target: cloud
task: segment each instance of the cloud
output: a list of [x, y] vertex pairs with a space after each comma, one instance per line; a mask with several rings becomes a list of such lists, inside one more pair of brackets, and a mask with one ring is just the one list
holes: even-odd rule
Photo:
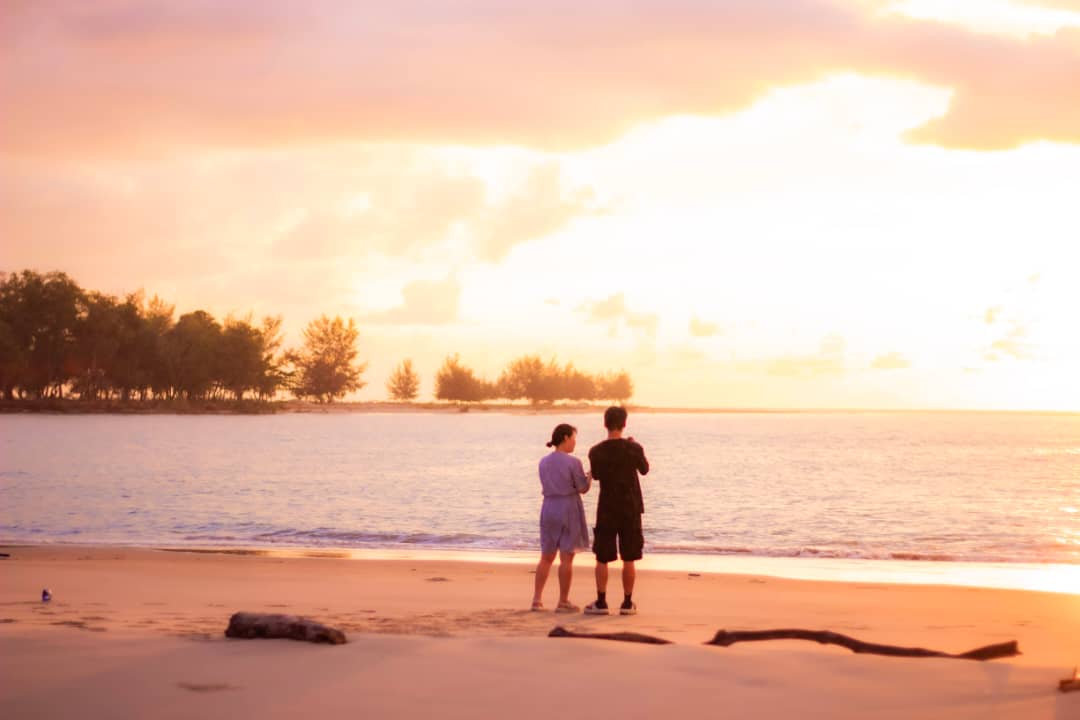
[[458, 318], [458, 314], [461, 286], [452, 276], [440, 281], [422, 280], [407, 284], [402, 290], [403, 301], [401, 305], [382, 312], [371, 314], [363, 318], [364, 322], [376, 324], [423, 325], [442, 325], [454, 323]]
[[603, 300], [585, 304], [577, 309], [587, 312], [590, 321], [609, 324], [611, 335], [616, 335], [621, 321], [627, 327], [641, 332], [648, 337], [655, 338], [658, 327], [658, 316], [654, 314], [634, 312], [627, 307], [624, 293], [619, 292]]
[[999, 361], [1003, 355], [1019, 360], [1034, 358], [1033, 346], [1024, 341], [1028, 334], [1026, 327], [1015, 321], [1006, 335], [992, 342], [988, 352], [983, 355], [988, 361]]
[[692, 337], [711, 337], [719, 334], [720, 330], [717, 324], [708, 322], [701, 320], [694, 315], [689, 322], [689, 332]]
[[559, 164], [549, 163], [532, 170], [523, 186], [503, 203], [489, 209], [477, 218], [473, 226], [475, 250], [482, 260], [499, 261], [516, 245], [553, 234], [569, 224], [575, 217], [596, 211], [592, 209], [593, 191], [588, 188], [579, 188], [569, 192], [564, 189]]
[[846, 341], [840, 336], [832, 335], [823, 339], [818, 353], [802, 355], [791, 354], [742, 366], [745, 370], [758, 371], [763, 367], [768, 375], [797, 378], [815, 378], [823, 376], [838, 375], [845, 372], [844, 357]]
[[943, 24], [883, 15], [843, 0], [735, 0], [719, 3], [678, 0], [626, 4], [608, 0], [507, 6], [498, 0], [467, 0], [446, 5], [422, 2], [305, 4], [278, 0], [243, 5], [208, 1], [42, 0], [0, 4], [0, 106], [5, 107], [0, 144], [6, 154], [69, 156], [183, 153], [194, 147], [287, 147], [302, 144], [397, 141], [482, 145], [512, 144], [559, 149], [597, 146], [646, 121], [677, 114], [717, 115], [745, 108], [770, 88], [805, 83], [839, 71], [904, 77], [956, 91], [948, 113], [911, 134], [916, 141], [967, 148], [1003, 148], [1038, 139], [1080, 143], [1080, 30], [1026, 39], [986, 36]]
[[1080, 0], [1016, 0], [1017, 4], [1025, 6], [1080, 12]]
[[[469, 220], [481, 213], [485, 200], [485, 184], [477, 178], [448, 176], [430, 170], [405, 173], [389, 171], [380, 178], [373, 178], [355, 186], [356, 191], [348, 202], [306, 213], [301, 221], [278, 240], [274, 250], [285, 257], [336, 257], [361, 256], [369, 252], [380, 252], [392, 255], [407, 255], [442, 241], [456, 224]], [[348, 179], [334, 189], [340, 193], [343, 187], [348, 187]]]
[[874, 359], [871, 365], [871, 369], [882, 370], [906, 369], [911, 367], [911, 363], [901, 353], [895, 352], [880, 355]]
[[992, 325], [996, 322], [1003, 309], [1002, 307], [998, 306], [988, 308], [985, 312], [984, 317], [985, 324]]

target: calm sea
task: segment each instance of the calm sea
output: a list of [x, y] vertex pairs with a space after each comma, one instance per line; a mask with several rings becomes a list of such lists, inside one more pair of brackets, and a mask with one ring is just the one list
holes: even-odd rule
[[[374, 548], [434, 548], [511, 551], [536, 549], [540, 499], [536, 468], [553, 424], [566, 419], [580, 427], [578, 456], [603, 437], [599, 414], [570, 416], [473, 413], [460, 414], [286, 414], [270, 416], [0, 416], [0, 540], [7, 542], [119, 543], [128, 545]], [[653, 552], [751, 556], [1080, 564], [1080, 415], [941, 413], [810, 413], [801, 414], [638, 414], [627, 429], [644, 445], [654, 469], [644, 480], [648, 550]], [[595, 491], [586, 497], [587, 512], [594, 514]]]

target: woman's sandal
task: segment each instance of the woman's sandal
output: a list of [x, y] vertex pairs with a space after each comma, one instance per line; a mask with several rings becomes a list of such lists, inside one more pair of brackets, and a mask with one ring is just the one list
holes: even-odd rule
[[542, 602], [534, 602], [531, 606], [530, 611], [535, 612], [540, 612], [546, 610]]
[[567, 602], [568, 603], [559, 603], [555, 611], [557, 613], [577, 613], [581, 611], [579, 607], [571, 603]]

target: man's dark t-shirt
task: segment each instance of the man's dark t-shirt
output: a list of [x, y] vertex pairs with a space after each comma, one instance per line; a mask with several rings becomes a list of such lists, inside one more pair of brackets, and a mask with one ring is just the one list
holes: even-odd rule
[[600, 488], [597, 510], [597, 527], [620, 527], [640, 521], [640, 516], [644, 511], [643, 499], [638, 473], [645, 475], [650, 469], [642, 446], [630, 439], [607, 439], [592, 447], [588, 454], [593, 478], [599, 482]]

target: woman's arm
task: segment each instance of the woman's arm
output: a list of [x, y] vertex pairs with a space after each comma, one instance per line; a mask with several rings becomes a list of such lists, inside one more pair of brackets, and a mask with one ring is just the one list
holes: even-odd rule
[[592, 477], [591, 473], [585, 473], [583, 466], [578, 460], [573, 470], [573, 484], [575, 489], [581, 494], [587, 493], [591, 487], [592, 481]]

